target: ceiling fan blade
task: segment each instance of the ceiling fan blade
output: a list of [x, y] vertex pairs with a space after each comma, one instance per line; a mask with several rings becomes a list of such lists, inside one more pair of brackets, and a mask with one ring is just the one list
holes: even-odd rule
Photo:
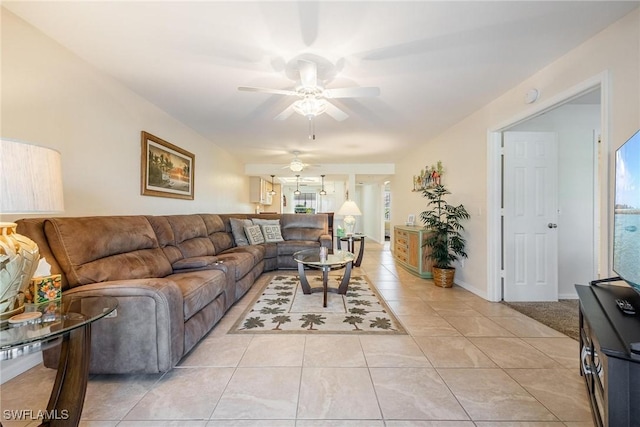
[[328, 115], [338, 121], [342, 121], [349, 117], [348, 114], [343, 111], [331, 103], [328, 102], [327, 105], [325, 112]]
[[291, 116], [294, 112], [293, 104], [292, 104], [284, 110], [276, 116], [275, 115], [274, 120], [279, 120], [281, 121], [286, 119]]
[[381, 90], [377, 87], [355, 87], [351, 88], [347, 88], [327, 89], [323, 91], [323, 95], [327, 98], [341, 98], [364, 97], [372, 97], [379, 96]]
[[301, 59], [298, 62], [300, 75], [301, 79], [301, 83], [303, 87], [317, 87], [317, 67], [316, 63]]
[[266, 88], [254, 87], [242, 87], [238, 87], [239, 92], [240, 91], [255, 92], [266, 93], [282, 95], [297, 95], [296, 91]]

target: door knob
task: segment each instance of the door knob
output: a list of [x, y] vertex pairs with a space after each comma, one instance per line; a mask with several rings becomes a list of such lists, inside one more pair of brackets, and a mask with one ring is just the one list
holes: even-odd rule
[[557, 224], [553, 223], [548, 223], [548, 228], [557, 228]]

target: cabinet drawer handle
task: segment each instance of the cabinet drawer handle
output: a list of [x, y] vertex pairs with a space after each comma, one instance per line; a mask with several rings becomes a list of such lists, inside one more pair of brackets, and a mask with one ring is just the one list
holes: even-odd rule
[[592, 373], [591, 368], [587, 362], [587, 360], [589, 357], [589, 353], [591, 352], [591, 348], [588, 346], [584, 346], [582, 347], [581, 356], [581, 364], [584, 374], [588, 375], [592, 375]]
[[[590, 375], [596, 375], [602, 379], [602, 365], [598, 357], [598, 355], [594, 350], [593, 352], [590, 346], [583, 345], [581, 353], [581, 362], [582, 368], [584, 373]], [[594, 353], [593, 354], [593, 358], [590, 357], [590, 353]], [[592, 361], [593, 365], [589, 363], [589, 359]], [[595, 367], [595, 372], [591, 369]]]

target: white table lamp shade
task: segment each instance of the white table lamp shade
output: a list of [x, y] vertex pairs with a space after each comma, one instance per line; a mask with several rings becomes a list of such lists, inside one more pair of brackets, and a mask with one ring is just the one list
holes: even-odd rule
[[338, 215], [345, 216], [344, 221], [345, 228], [348, 235], [354, 233], [356, 220], [354, 216], [358, 216], [363, 215], [354, 201], [350, 200], [346, 200], [340, 208], [335, 214]]
[[43, 213], [55, 213], [64, 211], [61, 160], [60, 153], [52, 149], [3, 139], [0, 142], [0, 214], [18, 214], [38, 212]]
[[[62, 179], [60, 153], [51, 149], [4, 139], [0, 139], [0, 214], [47, 213], [61, 212], [64, 208], [63, 201]], [[2, 263], [0, 270], [0, 318], [5, 319], [24, 311], [22, 296], [26, 290], [37, 267], [39, 259], [39, 251], [37, 245], [27, 237], [19, 235], [16, 231], [17, 224], [11, 222], [0, 222], [0, 259]]]

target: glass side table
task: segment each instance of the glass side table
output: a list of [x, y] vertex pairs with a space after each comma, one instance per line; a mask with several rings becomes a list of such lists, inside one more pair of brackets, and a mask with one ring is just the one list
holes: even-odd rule
[[65, 296], [59, 301], [37, 305], [29, 305], [26, 312], [0, 323], [0, 360], [7, 360], [61, 345], [61, 352], [55, 381], [41, 426], [78, 426], [85, 398], [89, 367], [91, 340], [91, 324], [113, 312], [118, 304], [115, 298], [107, 296], [73, 296]]
[[355, 267], [359, 267], [361, 264], [364, 252], [365, 234], [358, 233], [354, 233], [354, 234], [341, 237], [338, 238], [337, 243], [337, 249], [341, 251], [341, 242], [347, 242], [347, 251], [355, 254], [355, 248], [354, 242], [359, 242], [359, 248], [357, 257], [353, 264]]

